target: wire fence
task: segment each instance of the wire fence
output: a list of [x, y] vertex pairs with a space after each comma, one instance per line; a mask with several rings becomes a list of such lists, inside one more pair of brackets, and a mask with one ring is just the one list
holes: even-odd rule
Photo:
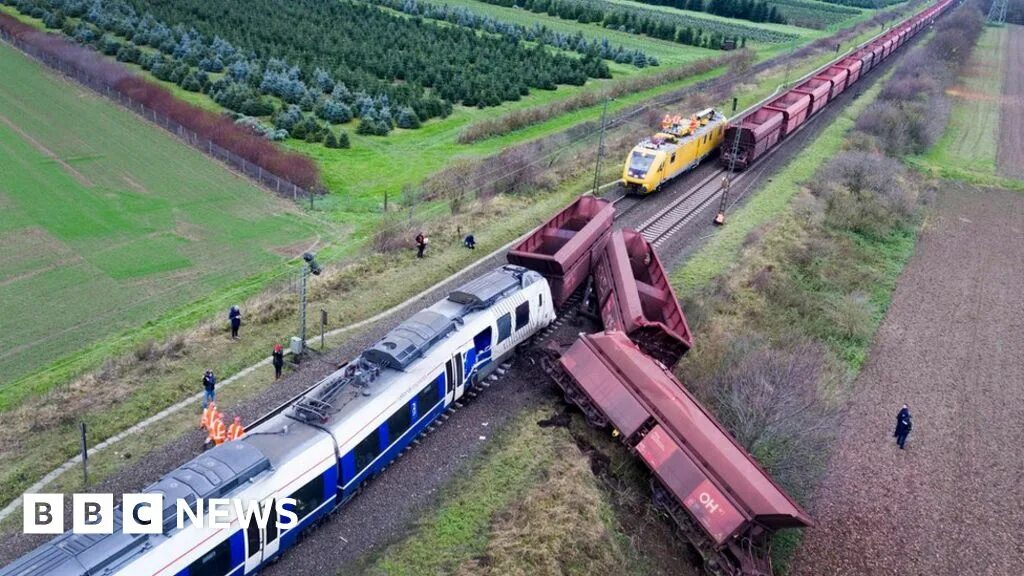
[[0, 29], [0, 39], [25, 54], [67, 77], [131, 110], [147, 120], [165, 129], [193, 147], [222, 162], [279, 195], [297, 200], [301, 197], [312, 197], [313, 193], [220, 146], [163, 114], [122, 93], [102, 80], [84, 72], [72, 64], [48, 54]]

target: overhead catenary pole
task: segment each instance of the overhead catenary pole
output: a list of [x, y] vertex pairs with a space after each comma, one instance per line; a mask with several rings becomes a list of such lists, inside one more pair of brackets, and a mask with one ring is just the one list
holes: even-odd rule
[[599, 140], [597, 153], [597, 157], [595, 163], [594, 181], [593, 184], [592, 194], [596, 196], [598, 192], [600, 168], [603, 152], [603, 143], [606, 126], [606, 117], [608, 106], [610, 99], [606, 99], [603, 108], [601, 119], [601, 127], [599, 135]]
[[303, 266], [301, 271], [300, 282], [300, 313], [299, 336], [303, 353], [306, 348], [306, 323], [307, 319], [306, 315], [307, 299], [307, 278], [309, 274], [309, 270], [307, 266]]

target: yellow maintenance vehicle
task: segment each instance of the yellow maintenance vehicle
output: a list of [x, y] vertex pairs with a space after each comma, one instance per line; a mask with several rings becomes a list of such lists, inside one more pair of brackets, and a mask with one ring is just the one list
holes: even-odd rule
[[726, 117], [715, 109], [710, 108], [688, 117], [666, 115], [662, 122], [661, 131], [652, 137], [641, 141], [631, 152], [625, 163], [622, 180], [628, 192], [645, 195], [659, 190], [666, 182], [695, 167], [721, 145], [727, 122]]

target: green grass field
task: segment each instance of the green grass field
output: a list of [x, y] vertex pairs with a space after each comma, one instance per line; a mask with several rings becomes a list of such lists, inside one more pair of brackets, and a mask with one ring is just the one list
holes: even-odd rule
[[999, 128], [1007, 33], [1007, 28], [987, 27], [974, 50], [971, 61], [959, 84], [947, 92], [954, 105], [949, 122], [943, 135], [930, 151], [915, 160], [941, 171], [955, 168], [966, 173], [967, 179], [972, 174], [978, 177], [997, 177], [997, 147], [999, 139]]
[[[281, 263], [300, 249], [320, 240], [322, 226], [297, 211], [291, 203], [277, 199], [132, 114], [78, 86], [41, 71], [41, 66], [5, 45], [0, 45], [0, 188], [0, 310], [5, 328], [0, 335], [0, 386], [97, 340], [146, 322], [212, 292], [234, 286]], [[0, 387], [0, 400], [8, 397]]]

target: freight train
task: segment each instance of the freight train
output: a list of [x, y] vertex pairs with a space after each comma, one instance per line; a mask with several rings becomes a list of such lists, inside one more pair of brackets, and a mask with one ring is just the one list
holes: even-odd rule
[[730, 170], [744, 170], [796, 131], [808, 120], [914, 36], [950, 7], [955, 0], [945, 0], [892, 28], [889, 32], [862, 46], [850, 54], [819, 69], [797, 86], [731, 121], [714, 109], [707, 109], [686, 119], [676, 116], [665, 116], [660, 133], [638, 143], [630, 152], [623, 167], [622, 182], [628, 194], [646, 195], [658, 191], [668, 182], [697, 166], [707, 158], [718, 153], [721, 165]]
[[719, 148], [727, 121], [726, 117], [718, 111], [708, 108], [686, 119], [679, 116], [666, 116], [662, 122], [661, 130], [652, 137], [641, 141], [630, 153], [623, 170], [622, 181], [628, 192], [640, 194], [649, 194], [661, 189], [664, 184], [695, 167]]
[[820, 69], [800, 84], [732, 122], [726, 130], [719, 159], [723, 167], [732, 170], [746, 169], [795, 132], [807, 121], [826, 107], [842, 93], [858, 82], [863, 76], [886, 60], [891, 54], [932, 23], [934, 19], [954, 5], [954, 0], [944, 0], [896, 26], [889, 31], [845, 57]]
[[[355, 495], [364, 482], [380, 472], [453, 403], [479, 383], [518, 347], [555, 319], [555, 308], [547, 281], [537, 272], [507, 264], [461, 287], [436, 304], [413, 315], [348, 364], [327, 377], [285, 411], [249, 431], [243, 438], [214, 448], [164, 476], [144, 492], [164, 494], [164, 531], [154, 535], [123, 533], [120, 507], [116, 513], [114, 534], [105, 535], [64, 533], [1, 570], [0, 576], [240, 576], [254, 573], [297, 543], [300, 534]], [[228, 530], [176, 526], [176, 499], [193, 503], [215, 498], [229, 498], [262, 503], [272, 519], [265, 527], [234, 517]], [[298, 524], [286, 527], [274, 517], [276, 500], [293, 497]]]

